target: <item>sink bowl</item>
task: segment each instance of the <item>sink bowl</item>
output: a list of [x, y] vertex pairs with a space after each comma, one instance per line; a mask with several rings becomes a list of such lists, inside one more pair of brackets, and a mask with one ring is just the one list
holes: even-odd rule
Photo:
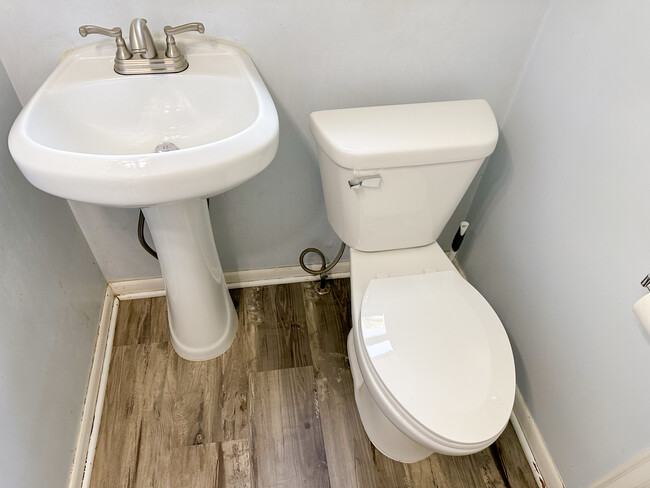
[[177, 353], [185, 359], [198, 361], [213, 358], [225, 352], [233, 341], [237, 328], [237, 316], [228, 292], [214, 240], [206, 199], [235, 187], [262, 171], [274, 158], [278, 142], [278, 120], [275, 106], [251, 59], [240, 49], [216, 41], [178, 36], [177, 43], [189, 62], [188, 70], [172, 74], [118, 75], [113, 70], [115, 43], [106, 41], [77, 48], [66, 55], [16, 119], [9, 136], [9, 148], [19, 168], [32, 184], [44, 191], [66, 199], [109, 206], [142, 208], [152, 235], [165, 281], [171, 341]]
[[[143, 207], [215, 195], [231, 189], [257, 174], [269, 164], [277, 149], [278, 121], [274, 104], [249, 56], [238, 48], [214, 41], [179, 37], [178, 44], [188, 57], [189, 68], [182, 73], [119, 76], [112, 69], [116, 45], [109, 40], [72, 50], [61, 62], [17, 118], [9, 137], [10, 148], [16, 162], [28, 180], [41, 190], [67, 199], [110, 206]], [[156, 153], [156, 146], [166, 142], [172, 142], [180, 150]]]

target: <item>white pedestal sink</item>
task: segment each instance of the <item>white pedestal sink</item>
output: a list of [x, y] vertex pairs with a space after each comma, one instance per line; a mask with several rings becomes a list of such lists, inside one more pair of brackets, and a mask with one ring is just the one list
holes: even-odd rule
[[[18, 166], [29, 181], [42, 190], [62, 198], [101, 205], [143, 208], [158, 254], [166, 287], [171, 335], [174, 348], [181, 357], [191, 360], [204, 360], [218, 356], [228, 349], [236, 333], [237, 317], [228, 293], [214, 241], [205, 199], [231, 189], [261, 172], [275, 156], [278, 140], [278, 119], [272, 100], [250, 58], [240, 49], [215, 41], [179, 36], [176, 42], [188, 58], [189, 68], [180, 74], [118, 75], [113, 70], [115, 43], [106, 41], [75, 49], [64, 58], [17, 118], [9, 135], [9, 147]], [[179, 150], [154, 153], [160, 143], [173, 143]]]

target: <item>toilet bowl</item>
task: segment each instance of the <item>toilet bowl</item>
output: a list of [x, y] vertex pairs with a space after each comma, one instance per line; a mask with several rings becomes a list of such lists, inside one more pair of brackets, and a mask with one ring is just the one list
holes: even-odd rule
[[[352, 308], [353, 328], [348, 337], [348, 351], [355, 388], [355, 398], [365, 430], [373, 444], [387, 456], [402, 462], [417, 462], [435, 452], [448, 455], [468, 455], [484, 449], [496, 440], [506, 426], [513, 406], [515, 391], [515, 370], [511, 348], [503, 326], [491, 306], [455, 269], [439, 246], [435, 243], [421, 248], [383, 253], [367, 253], [351, 250], [351, 287], [355, 300]], [[390, 268], [392, 263], [400, 263], [398, 270]], [[386, 266], [380, 264], [381, 258], [386, 258]]]
[[348, 352], [353, 377], [356, 403], [365, 430], [375, 447], [389, 457], [402, 462], [417, 462], [435, 452], [450, 455], [468, 455], [490, 446], [506, 427], [515, 398], [515, 372], [512, 351], [501, 321], [485, 299], [456, 270], [436, 240], [482, 163], [495, 148], [498, 132], [493, 113], [485, 100], [460, 101], [332, 110], [311, 113], [310, 126], [316, 140], [328, 220], [341, 239], [350, 246], [352, 330], [348, 338]]

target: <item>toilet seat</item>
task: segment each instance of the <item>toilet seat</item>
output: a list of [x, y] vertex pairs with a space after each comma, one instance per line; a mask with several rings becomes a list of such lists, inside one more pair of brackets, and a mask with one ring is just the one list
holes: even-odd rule
[[484, 298], [454, 270], [400, 277], [373, 279], [367, 286], [362, 303], [358, 326], [354, 328], [353, 339], [358, 359], [370, 392], [386, 415], [399, 427], [417, 438], [444, 445], [460, 452], [491, 443], [501, 433], [509, 418], [514, 400], [515, 386], [514, 362], [508, 338], [498, 317]]

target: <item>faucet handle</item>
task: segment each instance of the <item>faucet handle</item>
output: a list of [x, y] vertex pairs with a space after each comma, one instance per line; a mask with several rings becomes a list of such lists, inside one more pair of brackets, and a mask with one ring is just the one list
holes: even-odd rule
[[196, 31], [202, 34], [204, 33], [205, 29], [203, 24], [198, 22], [192, 22], [173, 27], [168, 25], [164, 27], [164, 32], [167, 36], [171, 36], [186, 32]]
[[205, 31], [204, 24], [197, 22], [192, 22], [173, 27], [168, 25], [164, 27], [164, 32], [166, 36], [166, 42], [167, 46], [165, 54], [167, 58], [176, 58], [182, 55], [177, 47], [175, 42], [174, 35], [186, 32], [195, 31], [203, 34]]
[[97, 34], [115, 38], [117, 49], [115, 58], [123, 60], [132, 58], [132, 54], [128, 49], [122, 36], [122, 31], [120, 27], [115, 27], [111, 29], [101, 27], [93, 25], [84, 25], [79, 27], [79, 32], [82, 37], [85, 37], [89, 34]]

